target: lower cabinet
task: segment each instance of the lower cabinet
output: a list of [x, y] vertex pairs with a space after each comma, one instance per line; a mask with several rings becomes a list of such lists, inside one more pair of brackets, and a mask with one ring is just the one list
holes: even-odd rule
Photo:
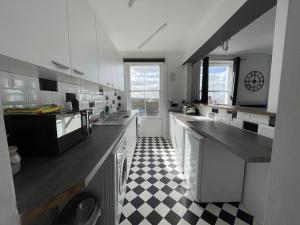
[[87, 191], [88, 191], [94, 194], [99, 198], [101, 210], [101, 215], [97, 225], [105, 224], [106, 225], [115, 225], [115, 186], [114, 181], [115, 183], [114, 164], [114, 155], [110, 154], [95, 175], [87, 187]]
[[232, 153], [222, 145], [211, 139], [203, 137], [190, 129], [188, 129], [185, 136], [185, 175], [191, 194], [196, 202], [208, 203], [209, 202], [240, 202], [242, 198], [243, 185], [245, 165], [244, 161]]
[[136, 145], [137, 139], [137, 135], [136, 128], [137, 130], [136, 116], [131, 122], [127, 128], [126, 130], [127, 144], [127, 167], [128, 175], [130, 170], [130, 169], [134, 153]]
[[169, 113], [169, 126], [170, 138], [173, 146], [176, 150], [176, 146], [175, 131], [175, 119], [173, 114], [171, 113]]
[[187, 125], [175, 118], [174, 120], [175, 134], [176, 149], [177, 157], [176, 157], [180, 167], [183, 173], [184, 173], [185, 155], [185, 131], [188, 127]]

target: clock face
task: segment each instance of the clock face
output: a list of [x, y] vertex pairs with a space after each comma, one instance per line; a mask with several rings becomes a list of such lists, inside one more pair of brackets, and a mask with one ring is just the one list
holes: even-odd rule
[[264, 77], [262, 73], [258, 71], [253, 71], [246, 75], [244, 82], [245, 87], [250, 91], [254, 92], [259, 90], [263, 87], [264, 83]]

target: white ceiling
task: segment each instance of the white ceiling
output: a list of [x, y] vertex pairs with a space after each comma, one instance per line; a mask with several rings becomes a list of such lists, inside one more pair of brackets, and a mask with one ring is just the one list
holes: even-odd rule
[[245, 28], [234, 36], [233, 36], [229, 42], [229, 49], [226, 53], [220, 46], [209, 54], [211, 55], [233, 55], [249, 53], [267, 53], [271, 54], [273, 45], [274, 31], [276, 11], [276, 6], [256, 20], [250, 24]]
[[[171, 52], [184, 51], [191, 37], [200, 31], [202, 26], [207, 23], [209, 16], [222, 4], [224, 0], [149, 0], [135, 0], [132, 8], [128, 8], [128, 0], [91, 0], [96, 12], [108, 34], [120, 52], [140, 51], [163, 52]], [[138, 46], [142, 43], [156, 30], [167, 21], [168, 26], [160, 32], [143, 47], [142, 49], [138, 50]]]

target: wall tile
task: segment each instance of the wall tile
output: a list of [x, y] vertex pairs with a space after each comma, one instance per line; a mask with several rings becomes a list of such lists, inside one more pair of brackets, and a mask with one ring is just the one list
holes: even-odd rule
[[251, 114], [251, 122], [262, 124], [268, 125], [269, 123], [269, 116], [262, 115], [256, 114]]
[[231, 122], [231, 126], [236, 127], [242, 129], [243, 127], [243, 121], [242, 121], [238, 119], [233, 119]]
[[7, 72], [0, 71], [0, 88], [11, 88], [11, 75]]
[[258, 134], [268, 137], [273, 139], [274, 137], [275, 128], [273, 127], [268, 126], [264, 125], [259, 125], [258, 130]]
[[[82, 86], [76, 84], [72, 84], [68, 83], [58, 82], [58, 92], [42, 91], [39, 90], [39, 82], [38, 78], [31, 77], [18, 74], [11, 74], [6, 72], [0, 71], [0, 91], [2, 102], [5, 107], [10, 107], [17, 106], [19, 107], [40, 104], [52, 104], [65, 105], [65, 92], [77, 93], [77, 97], [80, 101], [80, 108], [89, 108], [89, 101], [95, 101], [95, 105], [94, 112], [102, 112], [107, 104], [112, 104], [112, 101], [117, 101], [117, 96], [121, 96], [124, 94], [107, 87], [103, 88], [103, 93], [99, 95], [99, 85], [90, 82], [84, 81], [79, 82]], [[117, 103], [114, 107], [110, 107], [113, 111], [117, 111]], [[108, 101], [104, 100], [106, 95], [108, 97]]]
[[241, 112], [237, 112], [237, 119], [242, 120], [250, 121], [251, 119], [251, 114], [249, 113]]
[[18, 103], [22, 102], [23, 103], [27, 103], [26, 98], [25, 92], [23, 90], [7, 89], [2, 89], [1, 92], [1, 98], [3, 103], [9, 104], [14, 103]]

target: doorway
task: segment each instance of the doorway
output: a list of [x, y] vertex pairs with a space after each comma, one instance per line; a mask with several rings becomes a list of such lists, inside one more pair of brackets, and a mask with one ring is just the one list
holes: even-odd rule
[[125, 63], [126, 73], [126, 88], [127, 110], [136, 110], [138, 114], [137, 133], [139, 137], [152, 137], [163, 136], [164, 101], [163, 82], [162, 76], [164, 69], [164, 63], [156, 62], [147, 63], [143, 62], [139, 62], [135, 63]]

